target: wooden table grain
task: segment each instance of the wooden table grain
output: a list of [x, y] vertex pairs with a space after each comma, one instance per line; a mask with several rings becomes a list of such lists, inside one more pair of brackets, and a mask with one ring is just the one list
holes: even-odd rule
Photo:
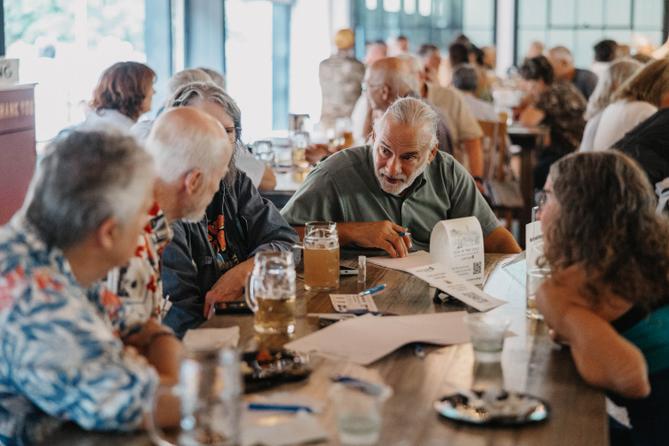
[[[411, 346], [404, 347], [367, 367], [329, 359], [313, 358], [314, 370], [308, 381], [281, 386], [278, 390], [300, 393], [326, 401], [332, 375], [338, 373], [355, 374], [366, 379], [385, 382], [393, 388], [393, 395], [384, 406], [382, 435], [378, 444], [383, 445], [519, 446], [524, 445], [608, 446], [607, 418], [603, 393], [587, 386], [578, 375], [568, 351], [560, 349], [551, 342], [543, 323], [525, 319], [524, 289], [498, 266], [509, 260], [509, 256], [486, 255], [486, 292], [509, 302], [490, 312], [496, 316], [508, 318], [515, 336], [506, 339], [501, 363], [490, 365], [476, 364], [471, 344], [426, 348], [427, 357], [417, 357]], [[551, 418], [543, 424], [518, 428], [483, 428], [459, 424], [441, 419], [432, 407], [435, 400], [459, 388], [481, 387], [502, 386], [508, 389], [530, 393], [548, 401], [552, 410]], [[404, 315], [459, 310], [464, 309], [459, 303], [435, 304], [432, 300], [434, 290], [424, 282], [407, 274], [368, 265], [368, 285], [387, 283], [387, 291], [375, 298], [379, 310]], [[47, 443], [54, 445], [147, 445], [151, 442], [145, 434], [126, 435], [86, 433], [69, 426]], [[251, 316], [223, 316], [212, 319], [205, 325], [212, 327], [240, 326], [242, 348], [252, 348], [259, 343], [282, 342], [286, 339], [258, 339], [254, 337]], [[300, 290], [299, 297], [305, 300], [308, 312], [333, 312], [327, 293], [316, 294]], [[332, 408], [328, 404], [319, 418], [330, 434], [329, 440], [321, 444], [338, 444]], [[295, 336], [302, 336], [318, 329], [315, 319], [299, 318]], [[356, 277], [342, 278], [340, 292], [358, 291]], [[298, 288], [303, 283], [298, 278]]]

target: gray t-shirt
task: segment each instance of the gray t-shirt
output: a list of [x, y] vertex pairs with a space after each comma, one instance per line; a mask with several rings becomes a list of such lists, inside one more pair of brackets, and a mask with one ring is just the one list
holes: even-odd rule
[[460, 163], [447, 153], [439, 152], [423, 173], [400, 197], [382, 191], [375, 174], [371, 146], [364, 146], [344, 150], [333, 155], [322, 162], [310, 173], [305, 182], [281, 211], [284, 218], [292, 225], [300, 225], [313, 220], [329, 220], [337, 222], [359, 222], [388, 220], [408, 228], [415, 246], [419, 249], [429, 249], [430, 234], [435, 224], [442, 220], [472, 216], [478, 217], [485, 237], [500, 225], [498, 220], [477, 189], [473, 179]]

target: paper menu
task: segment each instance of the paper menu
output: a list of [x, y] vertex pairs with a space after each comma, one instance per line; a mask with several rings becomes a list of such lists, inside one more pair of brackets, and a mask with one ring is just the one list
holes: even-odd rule
[[479, 286], [483, 284], [484, 257], [483, 236], [479, 221], [474, 217], [463, 218], [439, 221], [433, 228], [430, 239], [430, 255], [435, 263], [440, 263], [447, 266], [459, 276]]
[[465, 280], [443, 265], [435, 263], [411, 269], [408, 272], [425, 281], [432, 286], [441, 290], [479, 311], [486, 311], [498, 307], [506, 302], [495, 298], [482, 291], [471, 283]]
[[333, 308], [339, 313], [354, 312], [378, 312], [378, 309], [372, 296], [368, 295], [361, 296], [357, 294], [331, 294], [330, 297]]
[[317, 353], [324, 356], [347, 360], [362, 365], [367, 365], [372, 363], [402, 346], [414, 342], [423, 342], [444, 345], [448, 345], [469, 342], [469, 334], [464, 321], [465, 312], [451, 312], [419, 315], [383, 317], [368, 315], [342, 321], [286, 344], [284, 348], [305, 353]]
[[430, 254], [430, 253], [420, 250], [415, 252], [409, 253], [407, 257], [401, 258], [393, 258], [384, 256], [382, 257], [372, 257], [366, 258], [368, 262], [385, 268], [397, 270], [405, 272], [412, 268], [429, 264], [434, 262]]

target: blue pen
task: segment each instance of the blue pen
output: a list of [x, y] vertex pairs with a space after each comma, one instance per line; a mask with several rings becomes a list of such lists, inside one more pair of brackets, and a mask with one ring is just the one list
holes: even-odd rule
[[302, 405], [298, 405], [261, 403], [248, 403], [248, 410], [257, 411], [279, 411], [295, 413], [303, 411], [310, 413], [316, 413], [311, 407]]
[[375, 396], [378, 396], [384, 393], [384, 386], [366, 381], [360, 379], [345, 375], [335, 375], [330, 378], [333, 382], [339, 383], [353, 389], [355, 389], [367, 394]]
[[381, 291], [385, 289], [386, 285], [387, 284], [381, 284], [376, 286], [375, 286], [363, 291], [357, 294], [360, 296], [371, 295], [372, 295]]

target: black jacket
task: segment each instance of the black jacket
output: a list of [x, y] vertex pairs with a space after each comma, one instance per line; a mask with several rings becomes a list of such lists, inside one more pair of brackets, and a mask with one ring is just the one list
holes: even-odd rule
[[[162, 276], [164, 294], [170, 297], [172, 307], [166, 317], [164, 323], [174, 329], [178, 336], [182, 337], [187, 329], [195, 327], [204, 321], [203, 308], [205, 296], [220, 276], [236, 264], [254, 256], [257, 252], [271, 250], [292, 250], [293, 245], [300, 242], [298, 235], [287, 223], [273, 204], [261, 197], [257, 190], [250, 180], [243, 172], [236, 171], [233, 187], [222, 181], [219, 190], [208, 207], [206, 217], [198, 223], [176, 222], [172, 224], [174, 236], [162, 255]], [[228, 262], [217, 261], [218, 254], [210, 242], [208, 225], [216, 220], [220, 214], [225, 218], [224, 234]]]

